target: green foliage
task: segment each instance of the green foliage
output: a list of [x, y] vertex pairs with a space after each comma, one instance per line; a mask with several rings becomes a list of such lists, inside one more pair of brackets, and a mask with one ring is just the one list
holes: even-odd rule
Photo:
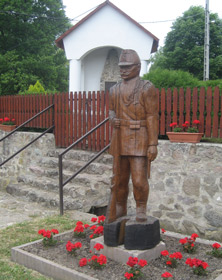
[[198, 88], [203, 87], [205, 87], [206, 90], [208, 87], [212, 87], [213, 91], [216, 86], [220, 88], [221, 90], [222, 86], [222, 79], [218, 79], [216, 80], [200, 81], [198, 82], [197, 86]]
[[[153, 64], [150, 70], [154, 70], [159, 67], [164, 69], [185, 71], [191, 73], [200, 80], [203, 79], [204, 51], [204, 38], [205, 16], [205, 12], [203, 7], [197, 6], [196, 7], [192, 6], [190, 9], [184, 12], [183, 16], [179, 17], [173, 24], [170, 32], [167, 34], [164, 47], [150, 60]], [[222, 31], [221, 33], [222, 20], [218, 18], [218, 14], [210, 14], [210, 79], [222, 79]]]
[[0, 7], [1, 12], [0, 21], [1, 30], [0, 33], [0, 71], [1, 75], [0, 82], [0, 95], [13, 94], [27, 90], [28, 86], [35, 83], [38, 79], [42, 82], [47, 90], [67, 91], [68, 87], [68, 63], [65, 57], [64, 51], [55, 46], [55, 39], [70, 27], [69, 21], [65, 16], [63, 5], [61, 0], [44, 0], [40, 1], [30, 0], [26, 1], [18, 0], [0, 0]]
[[198, 82], [198, 79], [194, 78], [192, 74], [179, 70], [177, 71], [158, 68], [154, 69], [156, 70], [152, 70], [148, 73], [143, 76], [144, 81], [145, 80], [149, 80], [154, 84], [156, 88], [174, 88], [174, 87], [178, 88], [183, 87], [183, 88], [190, 87], [192, 88], [197, 86]]
[[45, 89], [44, 88], [39, 81], [38, 79], [37, 82], [33, 85], [31, 84], [28, 89], [29, 90], [27, 90], [24, 92], [19, 92], [19, 95], [32, 94], [38, 94], [45, 93]]
[[34, 84], [36, 85], [30, 85], [27, 92], [30, 93], [43, 93], [45, 92], [44, 88], [39, 81], [38, 79], [36, 83]]

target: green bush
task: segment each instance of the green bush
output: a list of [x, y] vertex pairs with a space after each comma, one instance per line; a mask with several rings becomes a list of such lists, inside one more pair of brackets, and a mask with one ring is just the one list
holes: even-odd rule
[[142, 79], [146, 80], [150, 80], [155, 86], [155, 87], [160, 89], [163, 88], [167, 89], [168, 88], [172, 88], [170, 89], [177, 88], [185, 88], [189, 87], [192, 88], [197, 87], [199, 81], [198, 79], [193, 77], [193, 75], [188, 72], [187, 72], [180, 70], [170, 70], [158, 68], [156, 69], [151, 71], [143, 76]]
[[39, 81], [38, 79], [36, 83], [34, 84], [36, 85], [30, 85], [27, 91], [23, 92], [19, 92], [19, 95], [32, 94], [39, 94], [46, 93], [45, 89], [44, 88]]

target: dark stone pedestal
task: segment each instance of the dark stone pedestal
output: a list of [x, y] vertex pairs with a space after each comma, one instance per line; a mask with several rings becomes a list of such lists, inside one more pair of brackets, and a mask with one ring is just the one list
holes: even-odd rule
[[153, 217], [149, 216], [147, 220], [147, 222], [141, 223], [135, 221], [135, 220], [128, 220], [125, 226], [125, 232], [124, 245], [126, 249], [131, 250], [142, 250], [154, 248], [160, 241], [160, 229], [159, 220]]
[[160, 229], [159, 220], [153, 217], [148, 216], [146, 222], [137, 222], [134, 217], [125, 216], [127, 217], [122, 217], [112, 223], [104, 225], [104, 242], [107, 246], [114, 247], [123, 244], [126, 249], [131, 250], [144, 250], [154, 248], [160, 241]]
[[114, 247], [115, 247], [124, 243], [125, 229], [125, 223], [131, 218], [127, 216], [125, 216], [118, 219], [114, 222], [107, 224], [104, 225], [104, 242], [107, 246]]

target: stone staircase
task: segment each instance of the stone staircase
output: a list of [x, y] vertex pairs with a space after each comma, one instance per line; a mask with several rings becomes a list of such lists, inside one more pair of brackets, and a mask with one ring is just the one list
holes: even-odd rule
[[[75, 178], [64, 187], [64, 209], [76, 210], [80, 210], [84, 212], [89, 212], [93, 208], [105, 207], [108, 203], [108, 202], [112, 172], [112, 157], [106, 153], [105, 153], [92, 163]], [[59, 182], [58, 155], [64, 150], [60, 149], [55, 149], [47, 152], [45, 157], [39, 157], [34, 163], [30, 163], [26, 171], [18, 176], [16, 183], [9, 183], [6, 189], [11, 195], [21, 197], [29, 201], [37, 202], [45, 206], [59, 208]], [[63, 182], [67, 179], [95, 155], [96, 153], [79, 150], [70, 150], [63, 158]]]

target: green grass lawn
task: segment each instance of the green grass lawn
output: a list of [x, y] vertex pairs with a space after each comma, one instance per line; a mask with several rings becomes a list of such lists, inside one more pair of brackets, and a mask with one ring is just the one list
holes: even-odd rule
[[38, 235], [38, 230], [43, 228], [48, 229], [56, 228], [59, 232], [63, 232], [74, 228], [76, 221], [73, 221], [68, 215], [60, 216], [51, 216], [43, 219], [35, 218], [33, 220], [13, 225], [6, 228], [0, 231], [0, 280], [48, 280], [52, 278], [45, 277], [38, 273], [32, 270], [26, 268], [22, 266], [18, 265], [11, 261], [11, 248], [17, 246], [36, 240], [41, 239], [41, 235]]

